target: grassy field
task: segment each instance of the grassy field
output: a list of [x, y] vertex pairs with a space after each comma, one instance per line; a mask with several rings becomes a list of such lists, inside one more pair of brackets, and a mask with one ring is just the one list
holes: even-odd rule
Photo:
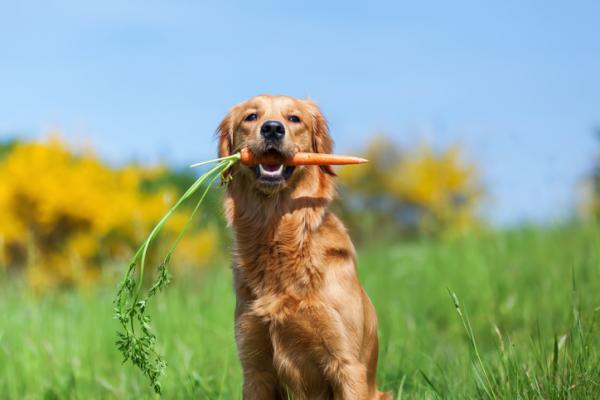
[[[576, 226], [559, 228], [527, 228], [446, 242], [401, 243], [367, 247], [360, 250], [359, 269], [362, 281], [376, 306], [380, 321], [380, 342], [379, 383], [384, 389], [393, 391], [396, 399], [465, 398], [527, 399], [591, 399], [600, 397], [599, 315], [600, 311], [600, 229]], [[129, 364], [122, 366], [114, 343], [117, 323], [112, 319], [113, 286], [108, 285], [91, 293], [68, 292], [40, 297], [31, 294], [4, 276], [0, 288], [0, 398], [25, 399], [155, 398], [144, 378]], [[195, 279], [178, 280], [162, 295], [152, 309], [161, 350], [170, 364], [163, 379], [164, 398], [240, 399], [241, 378], [233, 341], [232, 320], [234, 302], [229, 268], [221, 264]], [[449, 290], [459, 298], [462, 321]]]

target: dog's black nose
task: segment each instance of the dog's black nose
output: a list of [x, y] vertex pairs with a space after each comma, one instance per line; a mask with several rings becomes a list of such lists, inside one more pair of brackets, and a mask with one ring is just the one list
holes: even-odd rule
[[281, 140], [285, 134], [285, 127], [281, 122], [275, 121], [270, 120], [265, 122], [261, 127], [261, 134], [264, 139], [271, 140]]

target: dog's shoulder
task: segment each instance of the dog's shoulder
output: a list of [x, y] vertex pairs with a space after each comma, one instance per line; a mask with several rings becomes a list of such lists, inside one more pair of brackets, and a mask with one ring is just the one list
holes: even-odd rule
[[355, 259], [355, 249], [348, 232], [346, 228], [339, 218], [332, 211], [327, 211], [323, 217], [322, 223], [316, 233], [316, 237], [318, 245], [325, 259], [332, 259], [352, 261]]

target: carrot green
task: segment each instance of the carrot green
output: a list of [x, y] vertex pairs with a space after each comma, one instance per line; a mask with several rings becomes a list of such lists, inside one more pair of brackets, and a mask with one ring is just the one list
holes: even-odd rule
[[[226, 170], [240, 160], [240, 153], [194, 165], [197, 166], [212, 163], [218, 163], [198, 178], [170, 209], [156, 225], [136, 252], [131, 261], [123, 279], [118, 286], [117, 294], [114, 303], [115, 318], [120, 322], [120, 329], [117, 333], [119, 338], [116, 343], [124, 358], [123, 363], [129, 360], [140, 369], [149, 380], [156, 393], [161, 393], [161, 386], [159, 380], [166, 367], [166, 363], [162, 357], [156, 350], [156, 338], [151, 326], [151, 317], [146, 314], [147, 306], [150, 299], [163, 289], [170, 283], [169, 262], [172, 255], [194, 216], [199, 209], [208, 192], [215, 182]], [[146, 292], [144, 292], [144, 274], [148, 249], [153, 241], [158, 235], [166, 222], [181, 205], [194, 196], [198, 192], [202, 192], [187, 222], [180, 232], [159, 266], [157, 276], [155, 280]]]

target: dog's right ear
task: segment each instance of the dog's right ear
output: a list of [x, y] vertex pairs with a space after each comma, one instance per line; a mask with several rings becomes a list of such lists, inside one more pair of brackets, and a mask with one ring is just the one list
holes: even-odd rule
[[219, 125], [216, 132], [218, 140], [218, 153], [219, 157], [225, 157], [231, 155], [232, 151], [233, 143], [233, 130], [232, 119], [229, 113], [222, 121]]
[[[233, 148], [233, 122], [230, 112], [222, 121], [219, 125], [216, 132], [217, 137], [218, 141], [218, 152], [219, 158], [228, 156], [232, 154]], [[221, 184], [225, 184], [231, 176], [231, 169], [222, 172]]]

